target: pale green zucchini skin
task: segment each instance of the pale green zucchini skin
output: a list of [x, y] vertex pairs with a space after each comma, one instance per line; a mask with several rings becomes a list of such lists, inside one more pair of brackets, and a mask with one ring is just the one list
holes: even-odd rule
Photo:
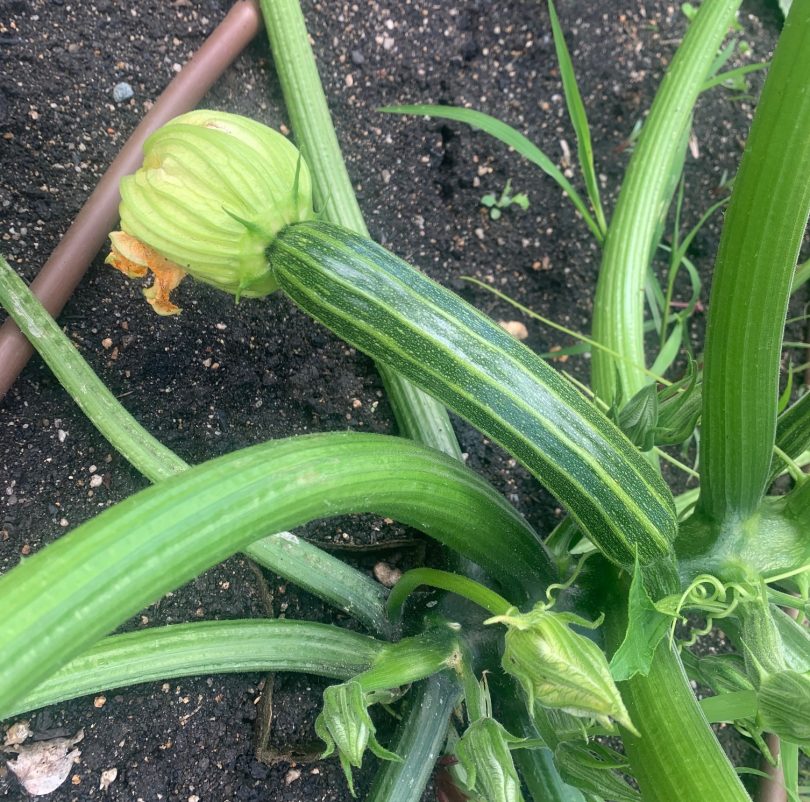
[[610, 560], [629, 569], [637, 557], [643, 565], [671, 558], [677, 529], [673, 499], [663, 480], [632, 444], [606, 417], [538, 356], [473, 307], [380, 246], [341, 227], [319, 221], [307, 221], [283, 229], [266, 252], [280, 287], [306, 312], [376, 361], [385, 363], [449, 407], [515, 456], [564, 504], [588, 536]]

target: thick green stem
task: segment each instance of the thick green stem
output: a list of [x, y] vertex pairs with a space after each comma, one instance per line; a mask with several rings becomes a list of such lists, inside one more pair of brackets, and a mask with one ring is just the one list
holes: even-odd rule
[[758, 508], [770, 476], [777, 415], [782, 338], [791, 283], [810, 208], [810, 53], [810, 2], [796, 2], [786, 22], [755, 115], [726, 216], [714, 273], [705, 354], [702, 429], [700, 448], [701, 480], [700, 510], [719, 526], [748, 518]]
[[[701, 800], [716, 802], [751, 802], [748, 795], [711, 729], [693, 693], [680, 660], [667, 638], [656, 649], [650, 672], [646, 677], [638, 675], [618, 685], [631, 718], [641, 732], [641, 739], [622, 729], [622, 735], [632, 772], [639, 784], [644, 802], [694, 802]], [[613, 607], [606, 612], [605, 633], [610, 651], [616, 650], [624, 637], [626, 624], [626, 601], [614, 597]]]
[[622, 354], [625, 360], [617, 361], [604, 351], [593, 351], [592, 386], [597, 395], [609, 404], [615, 398], [618, 378], [625, 398], [631, 397], [648, 382], [642, 369], [645, 364], [644, 333], [644, 286], [658, 228], [668, 206], [673, 188], [672, 175], [682, 157], [693, 108], [716, 54], [741, 0], [709, 0], [701, 4], [699, 13], [690, 26], [662, 82], [627, 170], [606, 239], [594, 306], [593, 335], [606, 347]]
[[[0, 256], [0, 301], [72, 398], [111, 445], [148, 479], [155, 483], [188, 470], [189, 465], [161, 443], [133, 417], [94, 372], [62, 330], [4, 259]], [[279, 533], [253, 543], [244, 550], [257, 562], [357, 618], [372, 631], [384, 636], [390, 634], [390, 625], [384, 610], [385, 597], [381, 587], [365, 575], [289, 533]]]
[[23, 698], [0, 709], [0, 720], [7, 719], [20, 713], [92, 693], [171, 677], [259, 671], [297, 671], [345, 680], [371, 667], [385, 646], [382, 642], [330, 625], [290, 620], [252, 621], [212, 621], [153, 628], [105, 638], [70, 662]]
[[[301, 9], [298, 0], [261, 0], [261, 6], [269, 37], [276, 68], [295, 136], [313, 176], [316, 196], [324, 210], [326, 219], [365, 236], [368, 232], [351, 183], [334, 129]], [[385, 366], [378, 365], [400, 430], [406, 436], [459, 458], [461, 454], [446, 411], [440, 404]]]
[[413, 802], [422, 798], [422, 793], [433, 771], [434, 765], [442, 750], [450, 717], [460, 701], [461, 691], [457, 678], [453, 672], [445, 671], [431, 677], [413, 688], [407, 697], [405, 710], [401, 723], [389, 748], [403, 758], [402, 762], [386, 762], [381, 766], [366, 802]]
[[276, 441], [236, 452], [188, 470], [130, 497], [57, 540], [0, 577], [0, 655], [0, 707], [12, 703], [140, 609], [253, 542], [256, 532], [284, 530], [319, 518], [366, 511], [390, 517], [417, 527], [471, 558], [511, 588], [521, 581], [515, 570], [519, 567], [529, 588], [537, 581], [532, 567], [544, 553], [532, 530], [492, 488], [453, 458], [402, 438], [342, 433], [333, 433]]
[[154, 483], [185, 470], [189, 465], [155, 438], [127, 411], [82, 358], [74, 345], [4, 258], [0, 255], [0, 302], [83, 412], [123, 457]]
[[392, 637], [393, 629], [385, 613], [386, 591], [379, 583], [330, 554], [289, 532], [281, 532], [253, 542], [242, 551], [256, 563], [281, 576], [351, 616], [362, 624], [371, 632], [384, 637]]

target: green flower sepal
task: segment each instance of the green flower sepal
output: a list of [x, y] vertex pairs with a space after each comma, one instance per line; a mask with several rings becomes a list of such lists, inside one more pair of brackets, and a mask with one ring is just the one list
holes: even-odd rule
[[593, 629], [601, 625], [601, 619], [591, 622], [572, 613], [554, 612], [542, 603], [524, 615], [514, 608], [504, 615], [491, 618], [485, 623], [504, 623], [507, 627], [502, 665], [504, 670], [518, 680], [526, 693], [530, 711], [537, 704], [549, 708], [558, 709], [577, 717], [593, 719], [610, 730], [614, 720], [636, 735], [640, 735], [629, 717], [611, 673], [607, 659], [596, 643], [571, 629], [571, 624]]
[[384, 760], [401, 761], [401, 757], [381, 746], [375, 736], [375, 728], [368, 712], [368, 706], [379, 699], [379, 694], [366, 694], [357, 680], [352, 680], [342, 684], [331, 686], [324, 691], [324, 706], [315, 723], [316, 734], [327, 744], [322, 759], [332, 755], [336, 748], [351, 794], [356, 797], [353, 784], [352, 767], [361, 768], [363, 756], [368, 747], [376, 757]]

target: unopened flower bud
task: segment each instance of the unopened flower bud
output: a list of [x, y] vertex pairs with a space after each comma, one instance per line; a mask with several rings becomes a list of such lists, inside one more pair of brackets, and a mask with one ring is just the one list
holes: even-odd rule
[[167, 296], [186, 274], [238, 297], [263, 297], [277, 287], [264, 255], [269, 244], [282, 227], [313, 217], [311, 180], [308, 169], [296, 148], [281, 133], [248, 118], [222, 112], [199, 110], [178, 116], [150, 136], [144, 146], [144, 164], [136, 173], [121, 180], [121, 231], [111, 234], [112, 250], [106, 261], [131, 277], [143, 277], [150, 269], [155, 275], [155, 283], [147, 292], [147, 299], [160, 314], [174, 314], [180, 311]]
[[353, 680], [343, 684], [331, 686], [324, 691], [324, 706], [315, 723], [316, 734], [326, 743], [326, 750], [321, 757], [327, 757], [337, 749], [340, 762], [347, 780], [351, 794], [355, 796], [351, 767], [360, 768], [365, 750], [369, 748], [378, 758], [397, 761], [402, 760], [399, 756], [383, 748], [376, 739], [374, 726], [367, 709], [368, 700], [359, 682]]
[[520, 744], [523, 740], [510, 735], [501, 724], [491, 718], [485, 717], [473, 722], [455, 746], [455, 752], [465, 774], [465, 785], [475, 794], [488, 802], [523, 802], [520, 781], [511, 755], [510, 744]]
[[611, 675], [607, 659], [596, 643], [571, 629], [570, 623], [593, 629], [594, 624], [571, 613], [555, 613], [540, 605], [529, 613], [523, 615], [516, 610], [505, 615], [489, 619], [488, 623], [506, 623], [505, 649], [502, 663], [504, 670], [520, 682], [528, 698], [530, 709], [536, 703], [549, 708], [556, 708], [575, 716], [594, 719], [605, 727], [611, 727], [611, 718], [638, 735]]
[[763, 676], [758, 689], [758, 721], [765, 730], [774, 733], [784, 740], [799, 746], [804, 750], [810, 749], [810, 675], [790, 670], [783, 670]]

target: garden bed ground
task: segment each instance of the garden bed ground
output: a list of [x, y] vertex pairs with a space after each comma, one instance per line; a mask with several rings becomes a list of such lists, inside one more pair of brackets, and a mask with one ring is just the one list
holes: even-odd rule
[[[557, 187], [504, 148], [460, 125], [380, 115], [375, 108], [394, 102], [467, 103], [496, 115], [526, 132], [559, 163], [576, 144], [567, 124], [546, 12], [539, 3], [463, 0], [444, 2], [361, 1], [304, 3], [337, 130], [372, 236], [497, 318], [525, 322], [531, 347], [544, 351], [571, 342], [533, 323], [460, 278], [473, 274], [540, 313], [587, 332], [599, 252]], [[102, 265], [101, 254], [60, 319], [78, 348], [138, 419], [189, 462], [198, 462], [265, 439], [322, 430], [396, 431], [374, 365], [278, 298], [236, 304], [208, 288], [186, 281], [176, 296], [185, 313], [173, 320], [155, 317], [135, 285]], [[0, 15], [0, 192], [2, 251], [25, 278], [31, 279], [145, 110], [228, 9], [224, 0], [149, 0], [136, 4], [55, 0], [7, 0]], [[236, 801], [349, 800], [337, 761], [262, 764], [254, 756], [254, 729], [264, 679], [255, 676], [205, 677], [110, 692], [35, 713], [30, 720], [38, 738], [84, 731], [81, 760], [52, 800]], [[38, 359], [34, 358], [0, 408], [2, 497], [0, 572], [118, 500], [147, 485], [91, 427]], [[594, 131], [597, 167], [614, 191], [628, 156], [628, 135], [645, 110], [686, 24], [676, 2], [596, 3], [579, 0], [559, 4]], [[688, 158], [686, 219], [693, 222], [737, 164], [753, 106], [719, 88], [704, 97], [694, 125], [699, 158]], [[263, 615], [266, 607], [258, 579], [243, 559], [235, 558], [145, 611], [128, 628], [187, 620]], [[422, 538], [384, 521], [366, 518], [331, 521], [310, 527], [303, 533], [370, 570], [379, 561], [400, 567], [426, 558]], [[204, 105], [242, 112], [280, 128], [286, 120], [265, 39], [260, 36], [210, 94]], [[511, 459], [459, 422], [455, 423], [470, 465], [484, 474], [545, 532], [561, 511]], [[280, 750], [311, 751], [323, 682], [310, 677], [275, 678], [273, 744]], [[273, 614], [329, 621], [336, 617], [317, 601], [270, 577]], [[773, 11], [751, 5], [741, 17], [755, 59], [767, 58], [780, 22]], [[491, 222], [479, 202], [483, 193], [500, 191], [509, 177], [532, 205]], [[692, 254], [705, 275], [711, 264], [717, 233], [716, 220], [698, 236]], [[24, 792], [0, 762], [0, 799], [24, 799]], [[134, 98], [116, 104], [111, 91], [122, 80], [132, 85]], [[99, 789], [101, 772], [115, 767], [118, 775], [105, 792]], [[588, 362], [571, 358], [565, 367], [586, 378]], [[359, 788], [369, 783], [376, 761], [369, 756]], [[704, 322], [700, 312], [693, 321], [697, 338]]]

